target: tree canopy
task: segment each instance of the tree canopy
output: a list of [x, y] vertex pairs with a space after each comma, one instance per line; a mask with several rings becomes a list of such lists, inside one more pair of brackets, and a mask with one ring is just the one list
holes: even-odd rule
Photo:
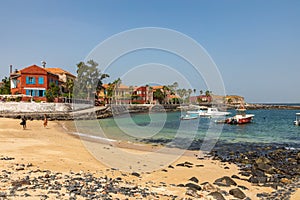
[[163, 92], [161, 90], [157, 89], [153, 94], [153, 97], [158, 100], [160, 104], [162, 104], [165, 98], [165, 96]]
[[60, 89], [59, 86], [58, 86], [54, 83], [50, 83], [50, 88], [47, 90], [46, 91], [45, 95], [47, 99], [48, 102], [53, 102], [56, 97], [59, 97], [60, 93]]
[[77, 64], [77, 78], [74, 84], [74, 93], [77, 98], [89, 98], [94, 92], [98, 92], [102, 87], [102, 81], [105, 77], [106, 78], [110, 76], [107, 74], [102, 74], [100, 70], [97, 68], [99, 64], [92, 60], [90, 60], [85, 63], [86, 62], [81, 62]]
[[9, 77], [6, 77], [2, 79], [2, 83], [4, 84], [0, 87], [0, 94], [11, 94], [10, 87], [10, 81]]

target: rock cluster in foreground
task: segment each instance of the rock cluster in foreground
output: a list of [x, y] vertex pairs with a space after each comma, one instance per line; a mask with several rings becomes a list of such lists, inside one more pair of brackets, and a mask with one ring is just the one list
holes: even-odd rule
[[[245, 192], [248, 188], [237, 184], [232, 178], [226, 176], [216, 179], [214, 183], [202, 182], [200, 177], [187, 177], [186, 182], [179, 184], [169, 184], [162, 182], [155, 182], [155, 180], [147, 182], [142, 185], [139, 180], [148, 174], [135, 172], [129, 173], [117, 173], [118, 169], [108, 169], [97, 174], [88, 172], [74, 172], [64, 173], [40, 169], [30, 163], [26, 164], [14, 162], [14, 158], [5, 156], [0, 156], [0, 162], [3, 162], [7, 167], [1, 170], [0, 177], [0, 199], [16, 199], [14, 198], [29, 199], [33, 198], [44, 199], [195, 199], [199, 198], [204, 199], [250, 199], [246, 197]], [[166, 169], [162, 169], [162, 172], [168, 173], [169, 170], [173, 170], [177, 168], [192, 170], [197, 167], [204, 167], [188, 162], [180, 163], [175, 166], [170, 165]], [[115, 173], [120, 176], [110, 176], [104, 174]], [[177, 195], [172, 191], [182, 191]]]
[[235, 177], [237, 178], [245, 180], [255, 185], [265, 187], [273, 187], [276, 191], [271, 194], [262, 193], [257, 196], [262, 199], [289, 199], [290, 195], [298, 188], [300, 187], [300, 150], [296, 148], [286, 148], [285, 145], [239, 144], [224, 145], [223, 143], [222, 147], [216, 147], [212, 154], [217, 159], [219, 159], [223, 162], [231, 162], [239, 165], [241, 170], [240, 175], [248, 178], [243, 178]]

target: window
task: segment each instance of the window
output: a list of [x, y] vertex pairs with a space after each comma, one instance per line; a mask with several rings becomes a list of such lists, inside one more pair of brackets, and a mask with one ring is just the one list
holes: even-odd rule
[[39, 97], [45, 97], [45, 90], [26, 90], [26, 95], [34, 96]]
[[33, 77], [27, 76], [26, 79], [26, 84], [35, 84], [35, 77]]
[[38, 92], [38, 96], [41, 97], [45, 96], [44, 95], [44, 90], [39, 90]]
[[11, 82], [11, 88], [17, 88], [18, 81], [16, 79], [12, 79]]
[[38, 80], [38, 84], [44, 84], [44, 77], [39, 77]]

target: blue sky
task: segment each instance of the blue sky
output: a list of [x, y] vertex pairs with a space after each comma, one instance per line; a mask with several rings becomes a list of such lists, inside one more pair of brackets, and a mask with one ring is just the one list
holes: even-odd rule
[[[300, 1], [278, 1], [274, 0], [270, 1], [203, 1], [178, 1], [174, 0], [156, 1], [123, 0], [115, 1], [68, 1], [12, 0], [1, 0], [0, 5], [0, 55], [1, 78], [8, 75], [10, 64], [19, 69], [32, 64], [39, 64], [44, 59], [49, 67], [61, 67], [75, 74], [77, 63], [85, 58], [98, 44], [114, 34], [130, 29], [144, 27], [160, 27], [176, 30], [192, 38], [204, 47], [216, 64], [221, 74], [228, 94], [238, 94], [246, 97], [247, 102], [281, 102], [300, 103], [299, 85], [300, 64]], [[199, 84], [195, 83], [193, 87], [204, 90], [203, 81], [199, 79]], [[110, 72], [112, 77], [117, 76], [118, 66]], [[167, 76], [164, 81], [171, 83], [177, 81]]]

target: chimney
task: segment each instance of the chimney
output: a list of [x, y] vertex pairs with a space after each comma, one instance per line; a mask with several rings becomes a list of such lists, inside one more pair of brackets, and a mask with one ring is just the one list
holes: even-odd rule
[[12, 72], [12, 65], [10, 65], [10, 75]]
[[41, 62], [43, 67], [44, 69], [46, 66], [46, 62], [44, 61]]

